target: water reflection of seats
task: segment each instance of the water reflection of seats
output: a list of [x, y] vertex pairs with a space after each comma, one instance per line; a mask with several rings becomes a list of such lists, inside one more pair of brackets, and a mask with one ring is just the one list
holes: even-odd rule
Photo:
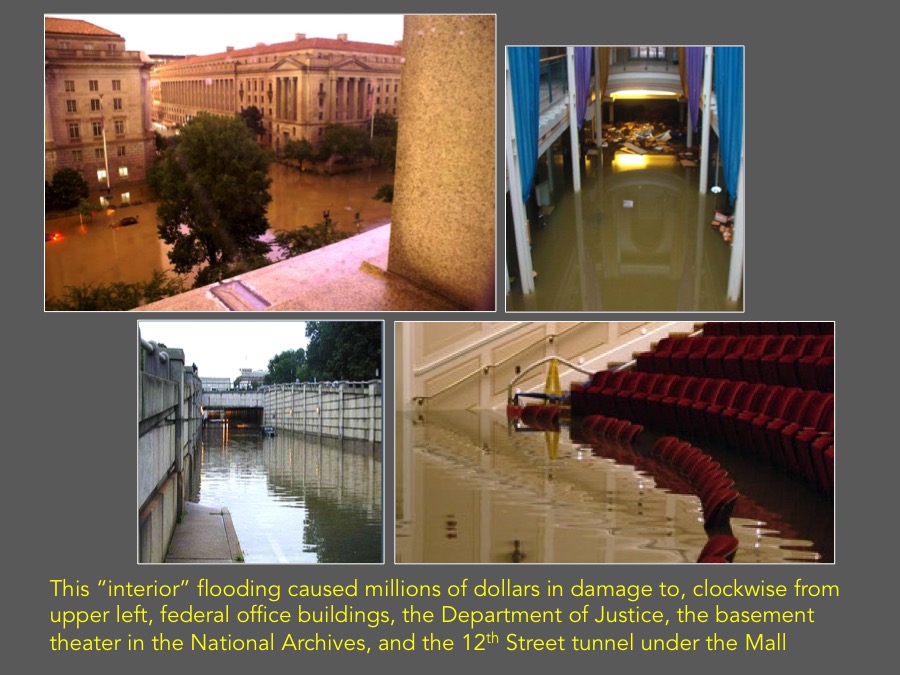
[[703, 335], [663, 337], [653, 350], [636, 354], [634, 369], [599, 371], [588, 382], [572, 385], [572, 416], [579, 417], [596, 414], [625, 419], [657, 432], [725, 444], [743, 454], [768, 463], [811, 484], [827, 494], [832, 494], [834, 445], [833, 322], [724, 322], [704, 324]]
[[704, 526], [709, 531], [726, 530], [730, 531], [730, 520], [731, 512], [740, 495], [734, 488], [734, 482], [723, 468], [709, 455], [690, 443], [675, 436], [662, 436], [654, 444], [652, 453], [674, 469], [687, 480], [700, 499], [704, 517]]
[[737, 547], [737, 539], [731, 534], [730, 517], [739, 496], [725, 470], [711, 457], [698, 448], [674, 436], [661, 437], [654, 441], [650, 453], [637, 452], [633, 443], [644, 427], [624, 420], [598, 415], [592, 415], [583, 419], [577, 427], [573, 427], [573, 440], [591, 444], [593, 454], [611, 459], [617, 463], [633, 466], [637, 471], [653, 477], [656, 487], [676, 494], [695, 495], [699, 500], [703, 515], [704, 527], [710, 537], [697, 558], [698, 562], [718, 562], [710, 558], [721, 556], [721, 562], [731, 562]]

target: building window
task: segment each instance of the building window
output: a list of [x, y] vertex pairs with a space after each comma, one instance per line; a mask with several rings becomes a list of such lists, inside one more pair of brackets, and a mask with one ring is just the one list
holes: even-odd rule
[[65, 80], [64, 84], [65, 86], [65, 91], [68, 92], [74, 92], [75, 90], [75, 84], [74, 80]]
[[[105, 182], [107, 177], [107, 173], [105, 169], [99, 169], [97, 172], [97, 177], [99, 182]], [[102, 197], [101, 200], [102, 202]]]
[[666, 60], [666, 48], [663, 46], [641, 46], [639, 47], [631, 47], [629, 50], [629, 58], [632, 60]]
[[321, 121], [323, 120], [323, 112], [320, 111], [318, 114], [318, 118], [320, 122]]
[[66, 101], [67, 111], [69, 113], [76, 113], [77, 111], [77, 105], [76, 100], [68, 100]]
[[123, 108], [123, 99], [121, 98], [114, 98], [113, 100], [114, 106], [114, 110], [122, 110]]
[[319, 83], [319, 93], [321, 94], [325, 93], [325, 83], [321, 81]]
[[118, 135], [125, 135], [125, 120], [115, 120], [115, 133]]
[[104, 158], [104, 152], [102, 147], [99, 147], [94, 149], [94, 151], [95, 159], [99, 160], [103, 160]]
[[68, 41], [64, 40], [60, 40], [58, 43], [58, 48], [62, 50], [67, 50], [70, 48], [70, 44]]
[[103, 134], [103, 125], [101, 121], [92, 121], [92, 132], [94, 137], [101, 137]]
[[107, 44], [107, 50], [108, 54], [116, 54], [117, 50], [117, 46], [114, 44]]
[[72, 154], [72, 158], [73, 162], [80, 163], [83, 161], [83, 157], [82, 152], [81, 150], [74, 150]]
[[100, 99], [91, 99], [91, 111], [97, 112], [98, 111], [102, 110], [101, 101]]
[[123, 178], [128, 176], [128, 168], [124, 166], [120, 167], [119, 167], [118, 171], [119, 177]]
[[124, 192], [122, 193], [121, 194], [121, 203], [126, 204], [130, 203], [130, 192]]
[[70, 140], [79, 140], [80, 136], [79, 127], [79, 123], [69, 123], [68, 128], [69, 136]]
[[126, 146], [118, 146], [117, 151], [117, 156], [122, 157], [126, 156]]
[[89, 80], [89, 91], [99, 91], [98, 80]]

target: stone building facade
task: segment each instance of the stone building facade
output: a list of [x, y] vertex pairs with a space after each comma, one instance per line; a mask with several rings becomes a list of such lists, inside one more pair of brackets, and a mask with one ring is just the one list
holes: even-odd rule
[[400, 98], [401, 46], [351, 41], [345, 33], [335, 38], [307, 38], [305, 34], [296, 34], [293, 41], [238, 49], [227, 47], [223, 53], [167, 61], [153, 69], [154, 118], [168, 126], [183, 125], [200, 111], [232, 116], [254, 106], [261, 112], [266, 131], [264, 144], [278, 151], [287, 141], [306, 139], [315, 145], [322, 137], [326, 124], [335, 123], [369, 128], [374, 112], [382, 112], [397, 116]]
[[155, 156], [154, 136], [150, 116], [150, 62], [139, 52], [126, 50], [124, 37], [86, 21], [46, 17], [45, 22], [45, 178], [49, 181], [59, 168], [72, 168], [82, 173], [92, 191], [117, 202], [130, 202], [129, 185], [144, 181]]

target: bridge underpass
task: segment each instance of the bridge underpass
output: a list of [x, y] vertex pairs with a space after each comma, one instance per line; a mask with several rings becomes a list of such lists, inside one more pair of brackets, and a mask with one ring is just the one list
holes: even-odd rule
[[263, 425], [264, 413], [264, 399], [261, 393], [254, 391], [204, 391], [201, 397], [201, 403], [205, 422], [215, 423], [228, 422], [229, 424], [259, 426]]

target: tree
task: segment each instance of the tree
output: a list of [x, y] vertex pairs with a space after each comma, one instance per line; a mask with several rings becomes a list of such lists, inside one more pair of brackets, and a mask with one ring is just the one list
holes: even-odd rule
[[375, 113], [372, 125], [373, 137], [388, 137], [392, 138], [396, 141], [398, 130], [397, 118], [390, 114], [380, 111]]
[[393, 184], [387, 183], [381, 185], [377, 190], [373, 197], [374, 200], [383, 201], [387, 203], [392, 203], [393, 199]]
[[308, 379], [308, 372], [305, 349], [299, 348], [295, 350], [289, 350], [276, 355], [268, 362], [268, 371], [265, 376], [264, 383], [268, 384], [291, 383], [297, 380], [304, 381]]
[[87, 198], [89, 194], [89, 186], [80, 172], [71, 168], [61, 168], [55, 172], [50, 184], [44, 183], [47, 190], [45, 196], [47, 209], [69, 209], [77, 206], [81, 200]]
[[269, 227], [266, 213], [271, 197], [268, 191], [271, 180], [267, 174], [272, 156], [258, 145], [242, 120], [201, 113], [182, 128], [177, 145], [164, 151], [149, 179], [159, 199], [157, 211], [159, 237], [172, 246], [169, 257], [177, 273], [188, 273], [196, 267], [206, 265], [198, 275], [205, 279], [227, 274], [228, 265], [244, 258], [255, 258], [268, 252], [269, 245], [259, 240]]
[[90, 219], [92, 217], [93, 207], [89, 200], [86, 197], [80, 200], [78, 207], [78, 211], [80, 220], [80, 224], [84, 224], [84, 218], [87, 217]]
[[251, 132], [255, 136], [260, 136], [266, 134], [266, 129], [263, 120], [263, 115], [259, 108], [252, 105], [238, 113], [243, 120]]
[[382, 376], [382, 328], [380, 322], [306, 322], [306, 334], [309, 339], [306, 355], [310, 376], [320, 380], [330, 381], [335, 380], [366, 381]]
[[146, 282], [136, 282], [132, 283], [120, 282], [89, 284], [78, 286], [66, 286], [64, 298], [48, 298], [45, 304], [48, 311], [125, 311], [183, 292], [184, 287], [180, 279], [170, 277], [164, 272], [154, 270], [152, 279]]
[[320, 157], [324, 160], [335, 158], [350, 163], [369, 153], [369, 140], [367, 131], [357, 127], [338, 124], [327, 124], [324, 130], [322, 141], [320, 145]]
[[323, 221], [312, 226], [301, 227], [295, 230], [278, 230], [274, 236], [275, 243], [286, 251], [290, 257], [300, 255], [348, 238], [349, 234], [338, 232], [332, 228], [332, 221]]
[[393, 171], [396, 165], [396, 138], [384, 137], [375, 136], [371, 141], [370, 146], [372, 156], [382, 165]]
[[309, 161], [314, 159], [316, 153], [311, 143], [306, 139], [290, 140], [286, 142], [282, 151], [285, 158], [298, 161], [302, 172], [303, 161]]

